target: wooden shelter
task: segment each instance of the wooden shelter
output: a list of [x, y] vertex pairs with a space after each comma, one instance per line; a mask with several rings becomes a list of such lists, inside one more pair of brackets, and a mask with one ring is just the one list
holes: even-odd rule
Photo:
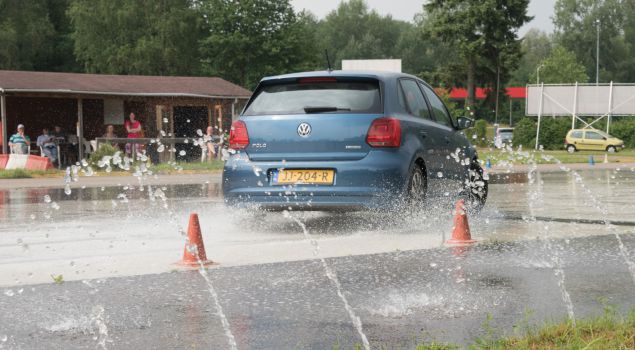
[[[111, 75], [0, 70], [0, 108], [2, 141], [2, 152], [6, 154], [8, 137], [15, 131], [18, 124], [26, 125], [26, 133], [34, 141], [44, 128], [62, 127], [67, 134], [76, 134], [79, 140], [92, 140], [104, 134], [106, 125], [114, 125], [116, 134], [125, 138], [124, 121], [130, 113], [134, 112], [141, 123], [146, 137], [156, 137], [161, 130], [171, 137], [193, 137], [198, 129], [204, 130], [209, 125], [221, 131], [228, 131], [232, 122], [252, 93], [246, 89], [217, 77], [190, 77]], [[84, 158], [83, 147], [79, 147], [79, 159]]]

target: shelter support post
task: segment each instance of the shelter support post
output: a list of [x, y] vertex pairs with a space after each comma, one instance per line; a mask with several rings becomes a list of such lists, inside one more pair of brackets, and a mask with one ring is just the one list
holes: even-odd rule
[[3, 155], [8, 153], [7, 142], [7, 126], [6, 103], [6, 97], [3, 93], [0, 96], [0, 111], [1, 123], [2, 151]]
[[84, 144], [83, 115], [83, 100], [82, 98], [78, 98], [77, 102], [78, 114], [78, 140], [79, 160], [85, 159], [84, 158]]
[[541, 120], [543, 107], [544, 93], [544, 83], [541, 83], [539, 106], [538, 115], [537, 131], [536, 136], [535, 149], [538, 150], [539, 144], [539, 139]]

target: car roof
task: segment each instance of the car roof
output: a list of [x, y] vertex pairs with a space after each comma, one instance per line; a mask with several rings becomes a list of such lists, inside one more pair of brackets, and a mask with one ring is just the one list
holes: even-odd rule
[[350, 70], [333, 70], [331, 71], [326, 70], [322, 71], [317, 71], [301, 72], [281, 75], [265, 77], [260, 82], [282, 79], [286, 79], [310, 77], [360, 77], [375, 78], [379, 80], [387, 80], [405, 77], [416, 79], [418, 78], [414, 76], [406, 73], [382, 71]]

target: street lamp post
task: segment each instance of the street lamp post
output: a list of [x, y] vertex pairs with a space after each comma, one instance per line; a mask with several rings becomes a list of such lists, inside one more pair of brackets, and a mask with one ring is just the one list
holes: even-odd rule
[[537, 72], [536, 77], [537, 75], [537, 80], [536, 84], [539, 84], [540, 82], [539, 76], [539, 72], [542, 67], [544, 67], [544, 64], [540, 64], [537, 68], [536, 70]]
[[600, 29], [600, 20], [598, 19], [597, 18], [595, 22], [597, 30], [596, 49], [596, 85], [600, 84], [599, 83], [599, 49]]

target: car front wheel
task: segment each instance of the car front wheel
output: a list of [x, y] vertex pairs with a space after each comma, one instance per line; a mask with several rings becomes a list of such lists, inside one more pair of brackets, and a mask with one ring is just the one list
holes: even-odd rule
[[488, 181], [484, 174], [482, 167], [476, 160], [473, 160], [470, 166], [468, 179], [465, 188], [467, 207], [476, 211], [477, 212], [481, 210], [485, 205], [488, 193]]
[[611, 153], [615, 153], [617, 151], [616, 147], [611, 145], [612, 146], [608, 146], [607, 148], [607, 152]]

